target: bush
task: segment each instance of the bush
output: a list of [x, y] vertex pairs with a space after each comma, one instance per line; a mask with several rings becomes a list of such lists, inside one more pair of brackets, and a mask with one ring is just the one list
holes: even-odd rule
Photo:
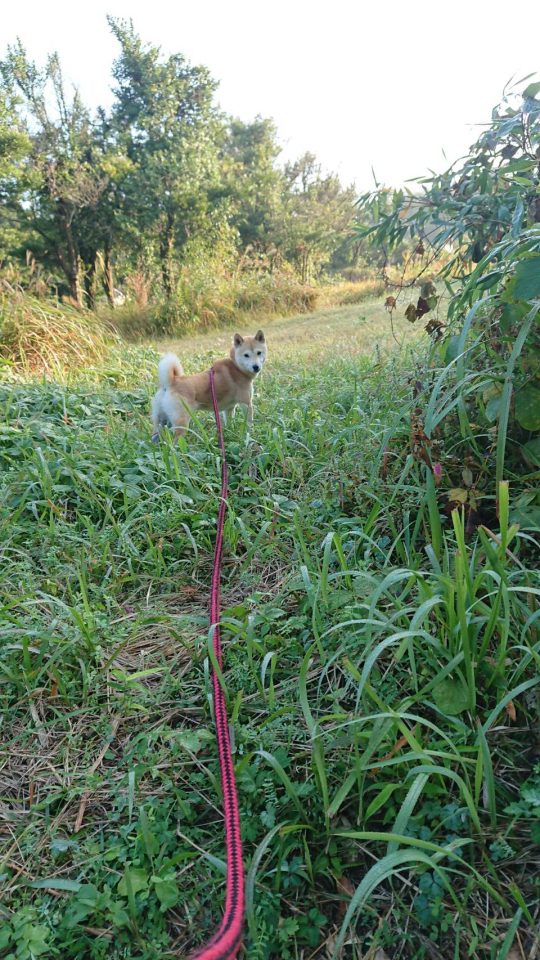
[[138, 340], [145, 337], [178, 335], [230, 325], [253, 325], [268, 317], [283, 316], [312, 311], [317, 307], [320, 294], [318, 289], [301, 284], [288, 272], [271, 273], [252, 271], [245, 271], [234, 274], [225, 272], [217, 263], [183, 268], [178, 281], [175, 298], [168, 303], [149, 304], [144, 307], [131, 303], [104, 315], [127, 340]]

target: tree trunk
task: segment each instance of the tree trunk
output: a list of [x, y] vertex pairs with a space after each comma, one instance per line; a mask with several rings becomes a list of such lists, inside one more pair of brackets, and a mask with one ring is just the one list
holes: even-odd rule
[[166, 298], [169, 300], [173, 297], [173, 278], [172, 257], [174, 245], [174, 239], [173, 230], [174, 222], [172, 214], [168, 213], [166, 225], [160, 244], [160, 255], [162, 280]]
[[309, 274], [309, 250], [307, 245], [302, 245], [301, 249], [300, 260], [300, 265], [301, 281], [304, 285], [308, 282]]
[[66, 272], [68, 281], [70, 298], [79, 306], [83, 306], [83, 299], [81, 286], [80, 267], [79, 260], [76, 254], [75, 246], [73, 246], [68, 253], [67, 270]]
[[85, 299], [87, 308], [91, 310], [95, 310], [96, 300], [96, 266], [97, 254], [93, 254], [92, 258], [85, 271], [84, 276]]
[[71, 222], [72, 218], [69, 210], [62, 204], [60, 210], [60, 219], [61, 227], [65, 237], [66, 245], [66, 255], [59, 257], [68, 282], [70, 297], [79, 306], [83, 306], [83, 301], [80, 280], [80, 272], [79, 253], [77, 243], [73, 233]]
[[111, 259], [111, 249], [109, 244], [107, 243], [104, 249], [103, 256], [103, 286], [109, 305], [114, 309], [114, 284], [113, 271]]

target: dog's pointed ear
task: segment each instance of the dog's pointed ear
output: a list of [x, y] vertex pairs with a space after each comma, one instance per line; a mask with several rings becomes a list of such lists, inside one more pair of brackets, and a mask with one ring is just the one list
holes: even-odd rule
[[255, 340], [260, 341], [258, 342], [264, 343], [265, 341], [265, 336], [262, 330], [258, 330], [256, 334], [255, 335]]
[[236, 333], [234, 335], [233, 342], [235, 347], [238, 347], [243, 343], [244, 339], [240, 334]]

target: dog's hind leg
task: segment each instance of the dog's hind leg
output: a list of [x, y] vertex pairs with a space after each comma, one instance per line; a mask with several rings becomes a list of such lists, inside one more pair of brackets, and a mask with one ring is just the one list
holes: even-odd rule
[[152, 437], [151, 437], [153, 444], [159, 441], [160, 428], [163, 422], [161, 411], [161, 407], [159, 399], [159, 396], [155, 396], [152, 402], [152, 410], [151, 415], [153, 430]]
[[182, 409], [177, 415], [172, 425], [172, 427], [175, 437], [183, 436], [187, 432], [191, 418], [190, 412], [186, 409]]

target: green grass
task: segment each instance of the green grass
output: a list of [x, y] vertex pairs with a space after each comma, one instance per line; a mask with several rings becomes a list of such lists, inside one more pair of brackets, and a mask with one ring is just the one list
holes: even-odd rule
[[[223, 584], [225, 671], [240, 798], [247, 876], [247, 958], [374, 957], [378, 947], [394, 958], [504, 958], [530, 954], [537, 920], [540, 781], [534, 725], [538, 702], [538, 577], [531, 559], [531, 538], [511, 525], [507, 485], [500, 488], [500, 525], [466, 537], [461, 514], [445, 512], [447, 476], [438, 489], [411, 444], [411, 411], [423, 403], [425, 418], [436, 418], [438, 407], [413, 398], [412, 383], [433, 377], [424, 345], [405, 321], [395, 321], [403, 351], [392, 353], [388, 319], [379, 305], [365, 304], [271, 323], [267, 330], [270, 358], [257, 387], [255, 429], [249, 444], [241, 414], [225, 430], [232, 477]], [[148, 410], [158, 352], [150, 344], [93, 371], [86, 380], [0, 384], [4, 416], [0, 432], [2, 554], [0, 667], [3, 752], [0, 779], [1, 958], [182, 958], [212, 930], [222, 909], [224, 848], [217, 761], [211, 714], [206, 609], [220, 481], [212, 417], [198, 417], [188, 442], [151, 444]], [[229, 343], [229, 333], [159, 346], [177, 346], [187, 369], [202, 369]]]

